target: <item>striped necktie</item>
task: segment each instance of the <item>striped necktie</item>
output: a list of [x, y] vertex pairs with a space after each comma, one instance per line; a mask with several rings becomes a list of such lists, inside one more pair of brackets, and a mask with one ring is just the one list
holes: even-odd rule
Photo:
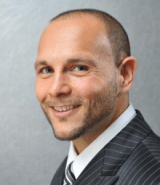
[[75, 181], [76, 180], [74, 175], [72, 171], [71, 172], [71, 167], [72, 163], [71, 162], [66, 171], [66, 172], [64, 180], [64, 185], [73, 185]]

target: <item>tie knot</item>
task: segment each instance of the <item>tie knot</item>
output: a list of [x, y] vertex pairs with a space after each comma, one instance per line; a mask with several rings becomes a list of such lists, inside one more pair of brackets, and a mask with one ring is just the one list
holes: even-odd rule
[[76, 180], [74, 175], [71, 169], [72, 163], [74, 162], [71, 162], [68, 167], [66, 171], [64, 181], [64, 185], [73, 185], [75, 181]]

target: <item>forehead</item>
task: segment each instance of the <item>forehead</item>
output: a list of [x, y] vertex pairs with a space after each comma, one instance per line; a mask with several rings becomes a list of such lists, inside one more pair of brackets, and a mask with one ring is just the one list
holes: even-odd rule
[[77, 16], [72, 18], [60, 19], [54, 21], [49, 24], [42, 34], [39, 45], [38, 51], [38, 55], [44, 54], [45, 53], [51, 56], [51, 55], [55, 57], [60, 57], [60, 53], [61, 53], [61, 57], [73, 54], [79, 54], [83, 52], [89, 53], [95, 55], [99, 55], [107, 54], [112, 55], [109, 40], [107, 37], [106, 33], [106, 29], [103, 23], [98, 19], [92, 16], [84, 15], [82, 16]]

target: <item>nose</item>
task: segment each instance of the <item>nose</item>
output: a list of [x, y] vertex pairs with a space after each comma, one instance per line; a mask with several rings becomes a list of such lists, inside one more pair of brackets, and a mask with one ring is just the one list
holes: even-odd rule
[[69, 83], [69, 80], [67, 76], [68, 75], [62, 74], [58, 73], [60, 74], [54, 74], [53, 78], [51, 79], [50, 86], [48, 92], [51, 95], [49, 96], [56, 97], [60, 97], [69, 95], [71, 92], [71, 87]]

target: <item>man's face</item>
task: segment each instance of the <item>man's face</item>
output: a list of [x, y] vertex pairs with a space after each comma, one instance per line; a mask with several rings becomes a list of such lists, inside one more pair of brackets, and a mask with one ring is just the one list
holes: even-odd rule
[[82, 18], [78, 17], [64, 20], [58, 20], [54, 21], [46, 28], [41, 37], [38, 52], [38, 56], [35, 64], [37, 77], [36, 78], [36, 95], [47, 118], [52, 126], [55, 135], [58, 139], [65, 140], [73, 140], [88, 134], [102, 132], [107, 126], [114, 115], [117, 98], [117, 69], [114, 62], [110, 45], [105, 33], [105, 29], [102, 23], [93, 17], [88, 16]]

